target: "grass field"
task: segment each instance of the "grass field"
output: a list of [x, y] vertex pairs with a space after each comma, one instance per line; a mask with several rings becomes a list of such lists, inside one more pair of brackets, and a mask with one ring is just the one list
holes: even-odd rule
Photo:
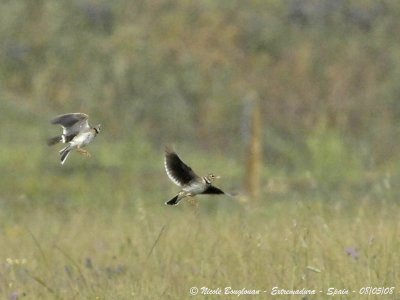
[[[88, 161], [74, 154], [63, 168], [59, 167], [55, 151], [43, 149], [33, 156], [42, 162], [41, 172], [30, 169], [28, 161], [9, 167], [3, 180], [3, 199], [0, 214], [1, 229], [0, 234], [0, 293], [2, 299], [199, 299], [238, 298], [234, 295], [222, 296], [202, 295], [202, 287], [213, 289], [223, 288], [260, 290], [260, 296], [243, 295], [239, 298], [256, 299], [326, 299], [328, 288], [349, 289], [351, 297], [336, 295], [334, 299], [399, 299], [400, 261], [398, 254], [400, 243], [399, 204], [392, 200], [395, 196], [389, 179], [377, 180], [361, 191], [345, 188], [327, 193], [317, 188], [299, 191], [268, 186], [259, 200], [238, 198], [202, 197], [198, 207], [187, 202], [177, 207], [167, 207], [162, 203], [178, 191], [168, 180], [162, 168], [162, 153], [153, 157], [160, 160], [160, 168], [148, 171], [147, 175], [158, 183], [155, 188], [139, 176], [142, 172], [109, 166], [103, 169], [95, 167], [102, 155], [99, 144], [91, 149], [97, 156]], [[284, 289], [315, 289], [319, 293], [314, 296], [270, 296], [273, 287]], [[369, 287], [396, 287], [394, 295], [382, 296], [359, 295], [360, 288]], [[218, 183], [223, 186], [236, 177], [225, 171], [225, 178]], [[190, 287], [199, 287], [199, 295], [191, 296], [189, 292]]]

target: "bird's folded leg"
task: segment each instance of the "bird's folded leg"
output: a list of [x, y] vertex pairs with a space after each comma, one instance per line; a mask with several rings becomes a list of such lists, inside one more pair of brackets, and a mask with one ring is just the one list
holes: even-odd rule
[[89, 158], [91, 157], [91, 154], [86, 150], [78, 147], [77, 149], [77, 153], [78, 152], [85, 156]]
[[197, 209], [199, 206], [199, 202], [197, 198], [193, 197], [188, 197], [187, 201], [193, 206], [195, 206]]

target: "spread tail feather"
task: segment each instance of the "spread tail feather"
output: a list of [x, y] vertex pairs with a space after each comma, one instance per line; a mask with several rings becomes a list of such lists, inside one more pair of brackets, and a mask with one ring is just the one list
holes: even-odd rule
[[56, 137], [49, 138], [47, 141], [48, 146], [51, 146], [56, 144], [62, 141], [62, 136], [54, 136]]
[[67, 158], [69, 154], [72, 149], [71, 150], [70, 146], [68, 146], [64, 148], [60, 151], [60, 156], [62, 166], [63, 165]]
[[178, 205], [181, 199], [179, 196], [179, 194], [177, 195], [173, 198], [170, 200], [164, 203], [167, 205]]

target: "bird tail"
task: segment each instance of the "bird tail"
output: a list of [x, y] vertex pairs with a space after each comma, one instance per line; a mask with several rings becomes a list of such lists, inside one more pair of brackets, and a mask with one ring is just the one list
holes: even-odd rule
[[56, 137], [49, 138], [47, 141], [48, 146], [51, 146], [56, 144], [62, 141], [62, 136], [54, 136]]
[[63, 165], [67, 158], [69, 154], [72, 149], [71, 148], [69, 144], [68, 146], [64, 148], [61, 151], [60, 149], [60, 154], [61, 164]]
[[179, 194], [177, 195], [173, 198], [170, 200], [164, 203], [167, 205], [174, 205], [174, 206], [179, 204], [179, 203], [182, 198], [182, 196], [181, 198]]

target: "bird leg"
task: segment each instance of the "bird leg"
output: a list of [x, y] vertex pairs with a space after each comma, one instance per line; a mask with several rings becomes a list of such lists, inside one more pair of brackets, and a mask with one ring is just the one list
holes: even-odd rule
[[77, 152], [78, 152], [85, 156], [89, 158], [91, 157], [91, 154], [86, 150], [79, 147], [77, 147]]
[[193, 206], [197, 208], [199, 207], [199, 202], [197, 198], [193, 197], [188, 197], [187, 201]]

